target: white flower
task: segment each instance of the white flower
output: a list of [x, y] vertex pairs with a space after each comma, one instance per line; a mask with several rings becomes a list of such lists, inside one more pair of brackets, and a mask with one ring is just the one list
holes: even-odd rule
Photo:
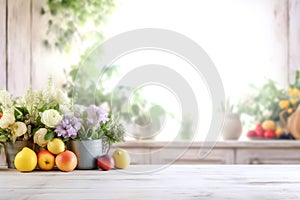
[[12, 125], [15, 121], [15, 117], [14, 114], [13, 109], [11, 110], [7, 110], [3, 112], [3, 115], [0, 120], [0, 128], [4, 128], [3, 129], [7, 128]]
[[4, 90], [0, 90], [0, 103], [4, 106], [8, 106], [12, 104], [11, 97], [11, 95], [7, 92], [9, 91]]
[[16, 105], [18, 107], [25, 107], [25, 103], [23, 98], [19, 97], [15, 99]]
[[65, 105], [60, 105], [59, 108], [60, 113], [67, 114], [65, 113], [70, 113], [71, 111], [69, 107]]
[[42, 97], [42, 99], [46, 102], [51, 102], [53, 100], [55, 92], [54, 90], [55, 90], [54, 84], [52, 78], [49, 78], [48, 83], [46, 88], [41, 91]]
[[41, 122], [47, 126], [51, 128], [54, 128], [61, 122], [62, 118], [62, 117], [57, 110], [51, 109], [44, 111], [41, 116]]
[[27, 127], [25, 123], [21, 122], [15, 122], [12, 126], [11, 128], [12, 132], [13, 135], [18, 137], [24, 135], [27, 131]]
[[25, 106], [27, 109], [30, 115], [34, 115], [36, 111], [36, 108], [40, 108], [40, 104], [42, 104], [41, 97], [39, 92], [34, 92], [31, 87], [30, 89], [28, 89], [25, 95], [22, 100], [21, 100], [17, 103], [22, 103], [21, 105]]
[[60, 104], [64, 104], [64, 105], [69, 103], [69, 99], [65, 93], [63, 93], [61, 89], [59, 89], [55, 91], [55, 95], [54, 97], [56, 101]]
[[34, 137], [34, 143], [38, 144], [39, 146], [44, 147], [48, 144], [49, 140], [45, 140], [45, 136], [47, 133], [47, 129], [45, 128], [41, 128], [35, 132]]

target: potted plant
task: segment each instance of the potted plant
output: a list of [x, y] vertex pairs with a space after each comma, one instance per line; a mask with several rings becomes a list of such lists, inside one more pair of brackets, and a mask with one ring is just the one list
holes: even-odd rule
[[224, 122], [222, 129], [222, 135], [223, 139], [228, 140], [234, 140], [238, 139], [241, 135], [242, 131], [242, 126], [239, 113], [233, 112], [234, 106], [230, 102], [228, 98], [227, 100], [224, 107], [223, 105], [223, 110], [225, 115]]
[[250, 85], [249, 87], [248, 94], [241, 98], [240, 99], [236, 107], [237, 107], [238, 112], [243, 114], [243, 117], [249, 121], [245, 123], [249, 127], [253, 126], [253, 124], [261, 123], [266, 120], [271, 120], [275, 122], [279, 122], [279, 115], [281, 111], [280, 107], [278, 105], [280, 101], [286, 99], [287, 95], [284, 89], [280, 88], [277, 83], [273, 80], [269, 80], [261, 86]]
[[140, 103], [135, 103], [130, 106], [130, 108], [129, 112], [123, 112], [121, 116], [123, 117], [123, 120], [125, 120], [127, 125], [127, 130], [130, 135], [134, 138], [138, 140], [151, 140], [155, 139], [157, 133], [161, 130], [165, 117], [166, 112], [160, 106], [155, 104], [151, 105], [147, 105], [145, 104], [150, 104], [146, 101], [140, 105]]
[[103, 145], [107, 145], [106, 151], [108, 152], [111, 144], [115, 142], [123, 141], [124, 137], [124, 129], [122, 125], [118, 121], [118, 120], [111, 115], [101, 107], [93, 105], [87, 106], [78, 105], [74, 105], [73, 109], [73, 113], [68, 113], [63, 116], [63, 118], [56, 128], [55, 131], [58, 137], [64, 138], [64, 140], [68, 140], [67, 143], [68, 148], [76, 154], [78, 161], [77, 169], [94, 169], [97, 167], [96, 163], [97, 157], [103, 154]]
[[[11, 98], [11, 94], [5, 90], [0, 90], [0, 142], [4, 142], [5, 146], [8, 167], [14, 168], [13, 162], [16, 153], [20, 151], [23, 147], [27, 146], [34, 149], [34, 143], [37, 143], [44, 148], [46, 142], [55, 134], [54, 131], [55, 126], [60, 122], [61, 116], [68, 108], [69, 102], [66, 96], [60, 90], [56, 90], [51, 79], [50, 80], [47, 87], [43, 90], [35, 91], [29, 89], [24, 96], [13, 99]], [[42, 129], [46, 131], [38, 131]]]

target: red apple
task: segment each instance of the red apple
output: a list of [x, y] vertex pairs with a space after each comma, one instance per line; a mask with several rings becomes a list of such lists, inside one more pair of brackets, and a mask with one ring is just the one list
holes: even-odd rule
[[2, 118], [3, 114], [1, 112], [0, 115], [0, 120]]
[[264, 137], [267, 138], [275, 138], [276, 136], [276, 135], [275, 131], [271, 130], [267, 130], [266, 132], [265, 130]]
[[114, 159], [108, 154], [104, 154], [100, 156], [97, 159], [97, 163], [98, 167], [105, 171], [112, 170], [110, 169], [114, 168]]
[[37, 155], [38, 163], [38, 167], [42, 170], [52, 170], [54, 167], [55, 163], [55, 159], [54, 155], [47, 150], [44, 150], [40, 151]]
[[249, 130], [247, 133], [247, 137], [252, 138], [257, 136], [257, 134], [255, 130]]
[[258, 137], [264, 137], [264, 133], [265, 133], [264, 129], [263, 129], [261, 124], [257, 124], [256, 128], [255, 129], [257, 138]]
[[65, 172], [73, 171], [76, 168], [77, 164], [77, 158], [75, 154], [71, 151], [67, 150], [57, 155], [55, 159], [55, 163], [58, 169]]

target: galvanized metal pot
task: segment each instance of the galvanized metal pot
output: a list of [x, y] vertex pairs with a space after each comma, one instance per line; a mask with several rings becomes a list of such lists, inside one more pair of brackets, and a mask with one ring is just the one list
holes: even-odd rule
[[68, 149], [75, 153], [77, 157], [78, 161], [77, 169], [96, 169], [97, 167], [97, 158], [102, 155], [102, 141], [103, 140], [100, 139], [96, 140], [74, 140], [68, 141], [67, 145]]
[[33, 148], [32, 147], [32, 143], [31, 143], [27, 141], [16, 141], [15, 143], [9, 142], [5, 143], [5, 147], [6, 157], [8, 168], [15, 168], [14, 163], [14, 159], [17, 153], [23, 149], [25, 147]]

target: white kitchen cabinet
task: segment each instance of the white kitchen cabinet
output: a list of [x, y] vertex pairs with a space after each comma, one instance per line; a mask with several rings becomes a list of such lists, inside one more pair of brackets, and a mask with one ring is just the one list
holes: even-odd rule
[[[213, 149], [203, 158], [199, 158], [199, 152], [202, 147], [203, 143], [199, 142], [195, 142], [187, 148], [188, 143], [184, 142], [174, 142], [170, 144], [166, 142], [150, 141], [130, 141], [114, 145], [114, 148], [123, 148], [129, 151], [133, 162], [133, 164], [174, 164], [172, 163], [181, 164], [300, 164], [300, 141], [272, 140], [260, 140], [258, 141], [223, 141], [217, 142]], [[213, 142], [209, 144], [213, 146]]]

